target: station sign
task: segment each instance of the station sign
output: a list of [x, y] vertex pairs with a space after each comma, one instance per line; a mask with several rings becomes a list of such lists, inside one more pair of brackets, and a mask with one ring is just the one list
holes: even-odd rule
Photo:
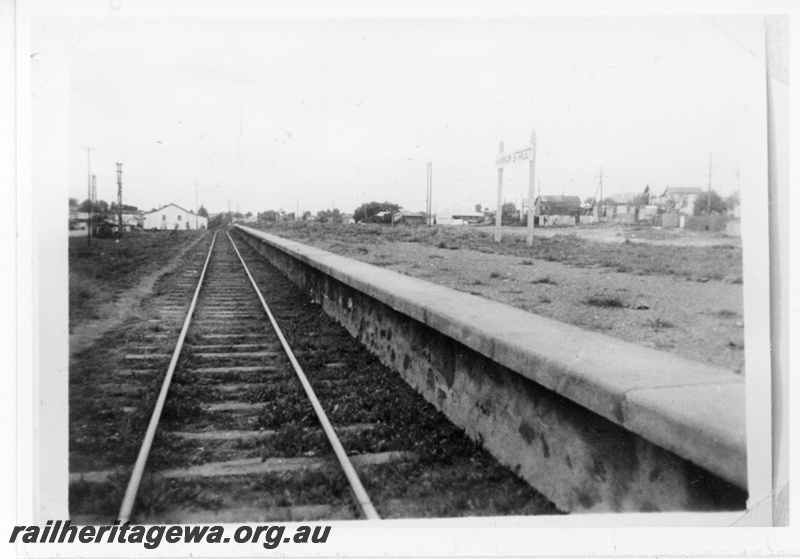
[[498, 154], [496, 158], [496, 167], [501, 168], [516, 163], [524, 161], [531, 161], [534, 156], [534, 149], [533, 145], [531, 145], [506, 153]]
[[[505, 152], [504, 147], [504, 142], [500, 141], [498, 153], [496, 157], [496, 164], [498, 177], [496, 214], [495, 219], [495, 242], [501, 242], [501, 210], [503, 202], [502, 194], [503, 176], [504, 167], [517, 163], [527, 161], [529, 162], [529, 194], [528, 199], [533, 200], [535, 196], [534, 187], [534, 179], [536, 148], [536, 133], [532, 129], [530, 137], [530, 144], [524, 147], [509, 152]], [[528, 246], [533, 246], [533, 211], [528, 206], [527, 217], [527, 242]]]

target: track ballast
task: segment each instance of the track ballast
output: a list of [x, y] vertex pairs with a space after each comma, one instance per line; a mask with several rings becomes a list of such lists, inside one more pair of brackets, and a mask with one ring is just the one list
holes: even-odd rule
[[[392, 372], [385, 368], [283, 276], [242, 243], [236, 244], [300, 367], [304, 371], [365, 490], [361, 495], [349, 482], [300, 381], [226, 232], [219, 232], [208, 262], [208, 268], [174, 373], [129, 519], [139, 523], [250, 522], [337, 519], [554, 513], [552, 505], [468, 439]], [[143, 414], [151, 412], [169, 363], [180, 323], [185, 318], [205, 260], [194, 255], [178, 277], [166, 278], [151, 304], [156, 316], [125, 348], [120, 381], [145, 384], [132, 413], [141, 420], [127, 422], [131, 429], [144, 430]], [[99, 522], [108, 503], [97, 506], [97, 489], [86, 484], [114, 485], [108, 500], [119, 497], [121, 480], [128, 482], [130, 467], [120, 466], [116, 470], [72, 472], [73, 488], [80, 488], [71, 499], [72, 513]], [[365, 512], [364, 497], [367, 493], [378, 513]], [[144, 433], [130, 435], [141, 441]]]

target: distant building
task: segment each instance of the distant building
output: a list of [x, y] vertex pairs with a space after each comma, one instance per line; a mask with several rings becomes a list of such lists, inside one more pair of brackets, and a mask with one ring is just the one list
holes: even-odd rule
[[629, 192], [625, 193], [615, 194], [610, 196], [606, 198], [606, 201], [610, 201], [618, 205], [634, 205], [642, 193]]
[[435, 209], [434, 213], [437, 225], [461, 225], [469, 223], [480, 223], [486, 219], [486, 213], [481, 204], [472, 204], [465, 202], [461, 202], [451, 205], [445, 205]]
[[388, 211], [381, 211], [369, 217], [368, 221], [371, 223], [391, 223], [393, 214]]
[[76, 229], [85, 230], [88, 228], [89, 212], [80, 212], [76, 210], [70, 209], [69, 224], [69, 229]]
[[581, 212], [581, 199], [577, 196], [555, 196], [539, 195], [534, 202], [534, 214], [540, 216], [560, 215], [567, 216], [579, 216]]
[[678, 213], [686, 215], [694, 215], [695, 205], [698, 199], [704, 192], [702, 188], [698, 187], [667, 187], [662, 195], [651, 197], [651, 204], [657, 205], [660, 211], [667, 213]]
[[[130, 230], [134, 228], [140, 228], [144, 226], [144, 218], [140, 212], [136, 211], [122, 211], [122, 220], [123, 226], [126, 230]], [[110, 220], [117, 224], [117, 219], [116, 216]]]
[[398, 224], [415, 225], [424, 225], [427, 221], [427, 215], [422, 212], [414, 212], [405, 210], [401, 210], [392, 214], [392, 224], [394, 225]]
[[479, 223], [485, 219], [485, 215], [481, 212], [460, 212], [452, 214], [452, 219], [460, 224], [463, 223], [467, 223], [474, 224]]
[[572, 215], [543, 215], [534, 217], [534, 225], [538, 227], [552, 227], [575, 226], [578, 218]]
[[198, 229], [204, 229], [208, 227], [208, 218], [197, 215], [174, 204], [169, 204], [156, 210], [143, 213], [143, 228], [150, 230]]
[[[641, 192], [631, 192], [614, 194], [605, 198], [601, 206], [597, 206], [593, 208], [593, 213], [599, 217], [614, 218], [615, 220], [627, 223], [632, 223], [639, 219], [643, 219], [645, 215], [649, 216], [654, 213], [658, 214], [657, 207], [650, 202], [655, 198], [651, 193], [649, 185]], [[643, 211], [643, 208], [650, 208], [649, 210]]]

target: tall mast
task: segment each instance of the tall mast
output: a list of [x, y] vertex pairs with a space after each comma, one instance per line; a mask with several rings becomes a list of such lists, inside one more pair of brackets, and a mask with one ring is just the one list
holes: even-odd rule
[[91, 246], [91, 237], [92, 205], [93, 204], [92, 191], [91, 158], [90, 156], [91, 152], [94, 148], [86, 147], [87, 153], [87, 174], [88, 194], [89, 204], [87, 220], [87, 242], [88, 246]]
[[713, 153], [709, 152], [709, 168], [708, 185], [706, 210], [706, 214], [710, 216], [710, 211], [711, 197], [710, 197], [712, 178], [712, 154]]
[[117, 203], [118, 207], [118, 220], [119, 234], [121, 235], [123, 226], [122, 219], [122, 167], [123, 163], [116, 163], [117, 169], [118, 195], [118, 199]]

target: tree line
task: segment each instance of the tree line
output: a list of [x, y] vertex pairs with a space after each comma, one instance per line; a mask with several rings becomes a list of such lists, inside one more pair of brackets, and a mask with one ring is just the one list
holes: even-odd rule
[[[69, 198], [69, 207], [71, 211], [96, 214], [106, 214], [110, 213], [115, 214], [119, 212], [119, 207], [116, 202], [109, 203], [103, 200], [97, 200], [93, 203], [88, 198], [80, 202], [75, 198]], [[138, 213], [139, 209], [137, 206], [122, 204], [121, 208], [123, 212], [129, 212]], [[202, 204], [198, 210], [197, 215], [203, 217], [209, 217], [208, 211]], [[153, 208], [149, 211], [154, 211], [158, 208]], [[189, 210], [190, 213], [194, 213], [193, 210]]]
[[[314, 214], [310, 211], [305, 211], [300, 215], [296, 217], [294, 212], [287, 213], [282, 210], [268, 210], [256, 213], [257, 221], [272, 223], [280, 221], [292, 221], [296, 219], [307, 221], [313, 217], [315, 221], [323, 223], [343, 223], [348, 216], [338, 208], [321, 210]], [[397, 203], [372, 201], [360, 205], [353, 210], [352, 218], [357, 222], [372, 222], [377, 220], [376, 215], [382, 212], [387, 212], [389, 216], [403, 208]], [[232, 218], [241, 217], [241, 214], [233, 213]], [[253, 215], [248, 212], [245, 217]], [[387, 221], [391, 221], [390, 216]]]

